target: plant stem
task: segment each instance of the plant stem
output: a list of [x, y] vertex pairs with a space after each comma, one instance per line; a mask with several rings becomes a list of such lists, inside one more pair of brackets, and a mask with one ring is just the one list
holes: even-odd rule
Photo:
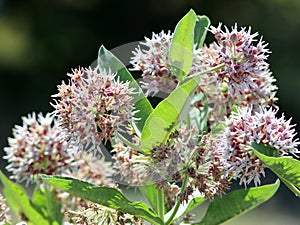
[[160, 220], [164, 221], [164, 195], [163, 190], [164, 189], [161, 188], [157, 189], [157, 206], [158, 216], [162, 219]]
[[204, 71], [194, 74], [190, 76], [188, 76], [182, 81], [185, 82], [195, 77], [200, 76], [205, 74], [210, 73], [223, 68], [225, 67], [225, 64], [223, 63], [221, 64], [216, 66]]
[[[177, 196], [177, 201], [173, 211], [171, 215], [167, 221], [166, 221], [165, 225], [169, 225], [172, 221], [176, 215], [181, 203], [180, 204], [180, 200]], [[185, 175], [181, 188], [180, 192], [178, 196], [182, 193], [183, 193], [183, 192], [187, 185], [188, 181], [188, 175]]]
[[124, 143], [128, 146], [134, 149], [139, 152], [143, 153], [143, 152], [142, 148], [132, 143], [120, 134], [118, 132], [117, 138], [118, 138]]
[[188, 113], [187, 116], [187, 123], [186, 121], [187, 125], [187, 128], [190, 129], [191, 127], [191, 122], [190, 113]]

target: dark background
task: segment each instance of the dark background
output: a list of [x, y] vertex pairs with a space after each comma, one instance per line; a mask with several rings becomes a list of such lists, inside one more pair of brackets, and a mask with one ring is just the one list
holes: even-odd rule
[[[126, 1], [108, 0], [104, 1], [88, 0], [83, 1], [69, 0], [51, 0], [47, 1], [37, 0], [20, 1], [14, 0], [0, 0], [0, 72], [1, 76], [0, 85], [0, 155], [3, 155], [2, 148], [7, 145], [7, 137], [11, 135], [13, 125], [21, 123], [21, 117], [33, 111], [40, 112], [53, 111], [49, 103], [51, 94], [56, 93], [56, 87], [70, 70], [79, 66], [89, 66], [97, 57], [97, 52], [102, 43], [108, 50], [126, 43], [141, 40], [145, 36], [150, 37], [152, 32], [158, 33], [162, 30], [173, 30], [180, 18], [192, 8], [200, 15], [206, 14], [215, 26], [220, 22], [231, 27], [236, 22], [241, 26], [252, 26], [252, 31], [257, 31], [262, 35], [272, 51], [269, 61], [279, 88], [278, 94], [279, 100], [278, 104], [287, 117], [293, 117], [293, 123], [299, 124], [298, 131], [300, 127], [300, 108], [298, 104], [300, 84], [300, 65], [299, 61], [300, 45], [300, 0], [243, 0], [221, 1], [213, 0], [208, 1], [200, 0], [158, 0], [146, 1], [136, 0]], [[282, 214], [300, 218], [297, 212], [299, 213], [300, 201], [282, 185], [279, 193], [272, 202]], [[5, 167], [5, 162], [1, 162], [1, 169]], [[213, 40], [210, 35], [207, 40]]]

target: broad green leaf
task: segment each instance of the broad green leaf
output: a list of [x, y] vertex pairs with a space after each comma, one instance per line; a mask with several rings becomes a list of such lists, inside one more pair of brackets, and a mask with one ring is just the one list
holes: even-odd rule
[[[275, 157], [267, 156], [259, 152], [259, 148], [255, 148], [256, 147], [252, 142], [252, 147], [257, 150], [253, 150], [254, 154], [270, 169], [281, 179], [290, 190], [294, 192], [296, 196], [300, 197], [300, 161], [289, 157]], [[259, 146], [260, 148], [263, 146]]]
[[101, 46], [98, 53], [98, 64], [99, 68], [107, 70], [111, 70], [114, 73], [116, 73], [118, 78], [123, 82], [130, 81], [130, 87], [135, 89], [136, 94], [133, 95], [134, 98], [133, 101], [136, 110], [138, 110], [138, 111], [135, 116], [140, 119], [136, 121], [136, 125], [140, 132], [141, 132], [144, 126], [144, 124], [146, 120], [153, 110], [153, 109], [150, 103], [143, 93], [143, 91], [122, 62], [114, 55], [103, 46]]
[[237, 190], [233, 191], [226, 195], [221, 198], [215, 199], [209, 206], [203, 219], [199, 222], [193, 225], [215, 225], [220, 224], [228, 220], [248, 211], [256, 207], [264, 202], [268, 200], [275, 194], [278, 189], [280, 185], [279, 179], [273, 184], [267, 185], [245, 189]]
[[195, 89], [198, 85], [197, 79], [194, 78], [184, 83], [174, 90], [167, 98], [160, 102], [146, 121], [142, 134], [141, 140], [144, 151], [149, 152], [152, 147], [158, 143], [164, 142], [169, 136], [173, 129], [178, 123], [181, 120], [185, 120], [188, 113], [192, 96]]
[[192, 64], [193, 56], [194, 34], [194, 29], [196, 22], [196, 16], [195, 11], [191, 10], [177, 23], [172, 40], [171, 44], [170, 53], [171, 67], [174, 73], [181, 79], [185, 77], [189, 72], [191, 68]]
[[118, 210], [138, 217], [146, 220], [153, 224], [164, 224], [161, 220], [145, 203], [141, 202], [132, 202], [127, 199], [119, 190], [113, 188], [97, 186], [91, 183], [90, 183], [72, 178], [60, 176], [51, 176], [41, 175], [41, 178], [47, 182], [55, 187], [67, 192], [98, 204]]
[[141, 192], [149, 203], [155, 212], [157, 212], [158, 208], [157, 210], [157, 192], [156, 185], [152, 184], [148, 184], [150, 185], [140, 186], [139, 188]]
[[194, 42], [196, 45], [196, 49], [202, 48], [203, 45], [206, 37], [207, 31], [207, 27], [208, 29], [210, 25], [210, 21], [208, 17], [204, 15], [202, 16], [197, 15], [195, 28], [194, 33]]
[[11, 181], [0, 171], [0, 178], [4, 186], [4, 190], [3, 191], [8, 203], [14, 211], [16, 215], [18, 215], [23, 214], [32, 224], [39, 225], [50, 225], [51, 223], [44, 218], [43, 215], [34, 208], [31, 201], [27, 195], [25, 190], [21, 185], [17, 184], [16, 184]]
[[58, 203], [56, 199], [55, 192], [51, 191], [46, 188], [42, 186], [39, 187], [41, 188], [35, 189], [35, 190], [32, 197], [32, 201], [33, 205], [40, 213], [44, 215], [44, 217], [48, 219], [48, 221], [52, 221], [52, 224], [62, 224], [63, 216], [63, 215], [60, 210], [61, 210], [61, 204]]

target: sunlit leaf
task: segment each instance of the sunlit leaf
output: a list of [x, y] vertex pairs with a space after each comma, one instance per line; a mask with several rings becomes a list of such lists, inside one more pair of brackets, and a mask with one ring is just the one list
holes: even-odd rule
[[25, 190], [21, 185], [17, 184], [16, 184], [11, 181], [0, 171], [0, 178], [4, 186], [4, 190], [3, 191], [8, 203], [13, 210], [16, 215], [22, 215], [26, 217], [32, 224], [45, 225], [50, 225], [51, 223], [52, 222], [46, 220], [40, 212], [35, 209]]
[[273, 184], [267, 185], [245, 189], [237, 190], [233, 191], [226, 195], [221, 198], [216, 199], [210, 204], [204, 217], [200, 222], [193, 224], [196, 225], [217, 225], [248, 211], [256, 207], [264, 202], [268, 200], [275, 194], [278, 189], [280, 185], [280, 181], [278, 180]]
[[194, 29], [196, 22], [196, 15], [194, 11], [190, 10], [178, 23], [175, 29], [171, 44], [170, 53], [171, 67], [173, 71], [180, 79], [186, 76], [189, 72], [191, 68], [192, 64], [193, 56], [194, 34]]
[[261, 153], [262, 149], [266, 147], [265, 146], [252, 143], [252, 147], [257, 150], [253, 150], [253, 151], [257, 157], [259, 157], [261, 161], [279, 177], [291, 191], [293, 191], [296, 196], [300, 197], [300, 161], [296, 159], [294, 159], [290, 157], [275, 157], [267, 156], [268, 152]]
[[32, 197], [32, 202], [35, 209], [39, 211], [48, 221], [52, 221], [52, 225], [55, 221], [57, 224], [61, 224], [63, 219], [63, 215], [61, 212], [61, 204], [57, 202], [56, 195], [56, 193], [45, 188], [41, 186], [39, 187], [41, 188], [35, 189], [35, 190]]
[[138, 217], [147, 220], [153, 224], [157, 224], [159, 225], [164, 223], [160, 219], [145, 203], [141, 202], [132, 202], [127, 199], [119, 190], [113, 188], [97, 186], [91, 183], [72, 178], [60, 176], [51, 176], [41, 175], [41, 178], [47, 182], [55, 187], [60, 189], [64, 191], [101, 205], [109, 207]]
[[187, 115], [189, 111], [190, 104], [193, 93], [198, 84], [197, 80], [194, 78], [183, 84], [173, 91], [167, 98], [160, 102], [146, 121], [142, 134], [142, 146], [145, 150], [149, 152], [153, 145], [156, 145], [157, 143], [161, 143], [167, 139], [175, 126], [177, 125], [179, 121], [185, 120]]

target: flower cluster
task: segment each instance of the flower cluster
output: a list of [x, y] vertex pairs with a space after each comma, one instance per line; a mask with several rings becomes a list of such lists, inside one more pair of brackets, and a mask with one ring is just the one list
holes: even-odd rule
[[100, 146], [103, 141], [111, 140], [117, 130], [120, 130], [126, 123], [134, 118], [134, 107], [132, 102], [134, 90], [129, 87], [129, 82], [122, 82], [115, 78], [117, 76], [109, 71], [98, 71], [98, 68], [92, 69], [83, 69], [79, 68], [74, 70], [68, 75], [70, 79], [68, 84], [62, 83], [58, 88], [59, 93], [52, 96], [60, 98], [53, 105], [55, 109], [55, 113], [59, 119], [59, 124], [62, 129], [63, 139], [69, 141], [70, 145], [80, 151], [86, 150], [87, 151], [101, 152]]
[[78, 159], [80, 159], [76, 173], [72, 173], [71, 176], [73, 176], [81, 180], [83, 180], [94, 183], [95, 185], [102, 186], [114, 187], [116, 185], [115, 184], [112, 179], [113, 175], [114, 175], [115, 171], [112, 167], [112, 162], [106, 161], [105, 162], [105, 157], [101, 157], [101, 158], [93, 156], [93, 155], [85, 153], [81, 153], [78, 155]]
[[200, 54], [201, 66], [204, 70], [224, 63], [224, 68], [202, 76], [201, 79], [200, 88], [207, 96], [211, 106], [211, 111], [210, 120], [217, 122], [225, 116], [229, 115], [233, 105], [252, 105], [255, 109], [261, 105], [273, 104], [276, 100], [275, 95], [277, 87], [272, 83], [276, 80], [271, 76], [269, 65], [266, 61], [270, 52], [266, 47], [268, 45], [260, 38], [258, 42], [255, 38], [258, 36], [258, 33], [251, 34], [251, 28], [238, 30], [236, 23], [230, 32], [226, 26], [224, 31], [221, 30], [221, 24], [217, 27], [211, 26], [210, 31], [214, 34], [217, 41], [209, 45], [202, 48]]
[[261, 143], [266, 145], [272, 147], [279, 156], [292, 155], [297, 156], [300, 152], [297, 147], [300, 143], [297, 139], [293, 140], [296, 134], [294, 127], [295, 126], [290, 124], [291, 119], [286, 121], [283, 114], [280, 118], [276, 118], [277, 110], [273, 110], [272, 108], [266, 109], [265, 107], [261, 107], [259, 111], [255, 112], [254, 113], [251, 107], [240, 108], [231, 114], [230, 118], [226, 120], [226, 125], [224, 131], [215, 138], [218, 143], [219, 151], [223, 152], [225, 163], [223, 164], [227, 165], [227, 173], [235, 179], [239, 178], [241, 184], [248, 185], [252, 180], [256, 185], [260, 184], [260, 176], [264, 174], [265, 165], [253, 154], [251, 147], [251, 142]]
[[[215, 195], [222, 196], [229, 187], [230, 183], [227, 174], [226, 165], [223, 159], [225, 155], [215, 146], [219, 146], [218, 145], [217, 141], [212, 138], [210, 134], [202, 136], [200, 144], [198, 144], [197, 151], [193, 157], [191, 161], [192, 163], [187, 167], [186, 172], [190, 178], [190, 183], [188, 187], [193, 187], [195, 188], [208, 199], [213, 199]], [[184, 191], [180, 197], [184, 200], [188, 200], [188, 192]]]
[[8, 171], [12, 172], [10, 178], [20, 182], [26, 181], [27, 184], [34, 182], [36, 175], [41, 174], [53, 175], [62, 174], [69, 174], [73, 169], [77, 167], [76, 158], [74, 154], [65, 151], [66, 146], [66, 142], [61, 142], [59, 136], [58, 123], [53, 116], [48, 113], [45, 117], [40, 113], [37, 118], [35, 113], [33, 113], [27, 117], [22, 117], [23, 125], [21, 126], [16, 126], [13, 130], [13, 138], [8, 138], [9, 146], [4, 148], [6, 154], [3, 158], [7, 159], [10, 164], [6, 167]]
[[9, 209], [6, 204], [6, 202], [2, 195], [0, 193], [0, 225], [5, 225], [7, 221], [8, 224], [11, 220], [11, 218], [8, 214]]
[[[171, 188], [170, 184], [180, 182], [185, 178], [187, 181], [187, 186], [184, 192], [181, 193], [179, 197], [181, 202], [187, 201], [189, 196], [197, 189], [202, 194], [211, 199], [216, 195], [222, 195], [229, 187], [229, 185], [221, 158], [222, 156], [218, 151], [214, 150], [212, 140], [209, 135], [199, 136], [198, 130], [193, 127], [189, 128], [183, 123], [175, 132], [171, 134], [165, 145], [161, 143], [152, 148], [149, 154], [144, 155], [140, 153], [132, 146], [126, 146], [120, 141], [115, 148], [116, 155], [114, 156], [116, 160], [116, 166], [119, 172], [130, 184], [141, 185], [146, 184], [149, 180], [156, 184], [158, 188], [163, 188], [164, 192], [170, 196], [170, 203], [179, 192], [179, 188]], [[136, 146], [140, 146], [138, 141], [136, 141]]]
[[69, 217], [74, 221], [76, 225], [84, 224], [111, 225], [133, 225], [143, 225], [144, 223], [142, 220], [136, 217], [129, 214], [126, 214], [116, 210], [108, 208], [107, 207], [96, 204], [90, 204], [88, 208], [87, 209], [83, 209], [80, 211], [69, 211], [67, 214], [68, 218]]
[[[163, 31], [158, 34], [152, 33], [152, 39], [145, 37], [145, 42], [140, 42], [140, 44], [133, 52], [133, 56], [131, 59], [131, 63], [133, 66], [133, 70], [140, 70], [143, 72], [142, 75], [143, 82], [141, 82], [142, 88], [146, 90], [146, 96], [152, 95], [153, 96], [160, 91], [167, 93], [172, 92], [176, 87], [179, 81], [178, 78], [171, 68], [171, 64], [169, 55], [169, 51], [173, 34], [169, 31], [167, 34]], [[196, 65], [199, 60], [193, 60], [193, 67], [191, 73], [195, 72]], [[199, 50], [194, 49], [194, 57], [198, 57]], [[146, 49], [140, 47], [140, 45], [145, 45]]]
[[121, 175], [123, 181], [127, 182], [131, 186], [136, 186], [145, 185], [149, 179], [148, 168], [149, 170], [149, 162], [151, 162], [151, 158], [147, 155], [144, 155], [136, 150], [141, 148], [141, 142], [139, 138], [134, 134], [131, 141], [132, 143], [131, 147], [120, 140], [117, 140], [116, 144], [113, 151], [114, 153], [113, 157], [116, 161], [114, 164], [114, 166], [117, 171], [117, 173]]

